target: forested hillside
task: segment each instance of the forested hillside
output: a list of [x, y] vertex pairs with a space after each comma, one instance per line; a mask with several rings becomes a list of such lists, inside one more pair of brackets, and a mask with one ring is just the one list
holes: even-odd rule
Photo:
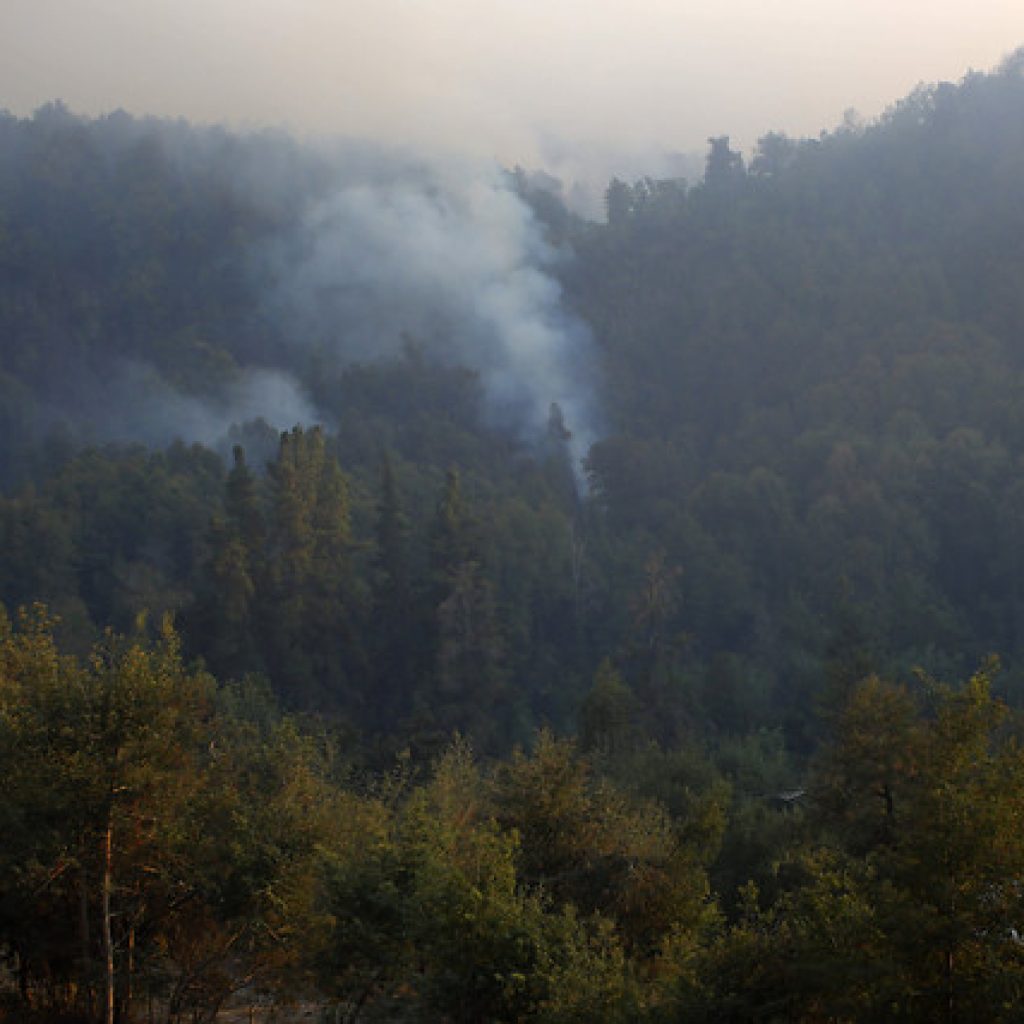
[[970, 75], [960, 86], [922, 87], [868, 128], [849, 125], [813, 141], [763, 137], [747, 169], [724, 138], [712, 140], [706, 181], [684, 195], [669, 183], [612, 184], [608, 228], [593, 228], [579, 240], [574, 293], [601, 340], [619, 429], [592, 452], [591, 467], [611, 525], [636, 542], [664, 548], [669, 562], [682, 568], [679, 626], [694, 636], [693, 652], [728, 666], [729, 692], [746, 691], [757, 677], [777, 705], [805, 705], [820, 688], [822, 656], [852, 627], [875, 662], [903, 671], [916, 664], [961, 673], [986, 652], [998, 651], [1015, 667], [1020, 641], [1019, 599], [1022, 311], [1020, 58], [994, 76]]
[[922, 678], [912, 690], [869, 677], [854, 687], [800, 790], [787, 790], [783, 752], [766, 737], [722, 743], [711, 760], [692, 748], [667, 751], [632, 733], [620, 712], [629, 693], [607, 668], [588, 703], [579, 742], [539, 733], [530, 752], [482, 762], [459, 738], [425, 770], [401, 754], [387, 772], [367, 772], [331, 731], [279, 715], [267, 688], [254, 679], [225, 685], [183, 662], [177, 637], [166, 622], [151, 638], [106, 636], [82, 659], [61, 653], [43, 609], [0, 621], [0, 764], [4, 777], [0, 863], [0, 1012], [6, 1020], [211, 1022], [225, 1008], [250, 1015], [299, 1001], [339, 1020], [611, 1022], [725, 1021], [1015, 1021], [1024, 992], [1020, 945], [1024, 757], [1017, 741], [1020, 725], [992, 695], [987, 671], [955, 689]]
[[848, 121], [812, 140], [766, 134], [746, 161], [723, 136], [710, 140], [704, 180], [610, 182], [605, 223], [573, 214], [554, 179], [517, 169], [487, 176], [365, 146], [321, 146], [116, 114], [89, 121], [53, 104], [28, 119], [0, 116], [0, 599], [9, 612], [0, 635], [0, 758], [8, 775], [0, 945], [12, 968], [11, 1006], [99, 1018], [108, 997], [126, 1014], [150, 997], [171, 1020], [209, 1016], [234, 992], [317, 993], [349, 1016], [437, 1020], [1009, 1020], [1021, 995], [1019, 830], [1024, 794], [1018, 737], [1024, 667], [1024, 53], [993, 72], [916, 90], [873, 124]]
[[[4, 506], [0, 595], [9, 607], [45, 598], [81, 644], [107, 624], [126, 628], [140, 609], [177, 611], [190, 649], [224, 673], [265, 670], [288, 705], [340, 712], [387, 729], [445, 687], [455, 723], [509, 738], [543, 720], [566, 727], [602, 658], [619, 665], [663, 738], [785, 724], [791, 742], [807, 749], [828, 664], [856, 652], [868, 664], [903, 674], [915, 666], [961, 676], [991, 651], [1004, 658], [1003, 684], [1015, 692], [1020, 635], [1021, 490], [1019, 480], [1024, 149], [1019, 58], [995, 73], [916, 91], [870, 127], [850, 123], [813, 141], [766, 135], [746, 167], [724, 138], [712, 140], [704, 182], [611, 183], [606, 226], [579, 220], [523, 172], [506, 179], [534, 212], [571, 306], [596, 336], [577, 372], [596, 397], [586, 485], [574, 496], [565, 437], [578, 426], [554, 410], [547, 437], [526, 436], [488, 413], [487, 364], [444, 349], [432, 334], [462, 325], [429, 306], [433, 321], [386, 320], [404, 334], [365, 348], [366, 309], [314, 295], [357, 285], [320, 277], [301, 294], [318, 315], [298, 316], [282, 297], [282, 257], [322, 242], [297, 230], [342, 178], [361, 182], [377, 171], [412, 180], [427, 173], [377, 153], [312, 151], [275, 136], [244, 137], [118, 115], [88, 123], [56, 107], [0, 123], [0, 329], [3, 340]], [[308, 671], [228, 634], [259, 621], [258, 635], [320, 630], [292, 582], [272, 579], [290, 546], [314, 550], [312, 516], [319, 500], [336, 501], [334, 555], [311, 562], [305, 585], [344, 605], [344, 653]], [[312, 447], [341, 469], [328, 498], [282, 471], [307, 440], [279, 449], [276, 430], [324, 428]], [[245, 601], [224, 604], [251, 624], [235, 627], [201, 610], [232, 571]], [[248, 512], [232, 509], [228, 471], [233, 443], [246, 450]], [[391, 638], [381, 601], [408, 601], [417, 627]], [[444, 603], [464, 605], [463, 638], [444, 637]], [[401, 281], [365, 302], [409, 306]], [[394, 700], [386, 712], [372, 700], [383, 674]], [[164, 445], [176, 436], [214, 446], [210, 452]]]

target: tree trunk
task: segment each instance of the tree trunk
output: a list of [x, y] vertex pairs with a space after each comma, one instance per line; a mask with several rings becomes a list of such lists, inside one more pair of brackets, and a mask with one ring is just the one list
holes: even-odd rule
[[102, 895], [102, 930], [103, 952], [105, 964], [104, 975], [104, 1024], [114, 1024], [115, 992], [114, 955], [111, 926], [112, 855], [112, 843], [113, 823], [111, 815], [108, 819], [104, 837]]
[[946, 961], [945, 966], [947, 995], [946, 996], [946, 1007], [947, 1021], [952, 1024], [956, 1021], [956, 1011], [954, 985], [954, 951], [951, 949], [946, 952]]
[[91, 1017], [93, 1012], [93, 968], [91, 955], [88, 901], [88, 878], [85, 866], [83, 864], [80, 868], [79, 887], [79, 934], [81, 963], [80, 968], [80, 976], [81, 1008], [87, 1017]]
[[131, 1020], [133, 997], [133, 991], [135, 956], [135, 927], [132, 923], [128, 933], [127, 959], [125, 975], [125, 988], [123, 996], [122, 1013], [122, 1019], [125, 1023]]
[[23, 1004], [27, 1007], [32, 1008], [32, 995], [29, 980], [29, 971], [27, 959], [22, 951], [16, 949], [18, 967], [17, 968], [19, 994], [20, 994]]

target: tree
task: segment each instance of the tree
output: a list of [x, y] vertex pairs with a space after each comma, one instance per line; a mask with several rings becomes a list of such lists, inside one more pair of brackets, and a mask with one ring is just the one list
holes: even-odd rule
[[[174, 867], [168, 851], [185, 806], [195, 791], [211, 687], [210, 678], [187, 670], [181, 662], [178, 641], [167, 622], [154, 644], [106, 635], [83, 666], [57, 653], [44, 611], [23, 615], [17, 631], [2, 621], [4, 745], [24, 766], [11, 774], [13, 807], [26, 828], [21, 832], [20, 855], [11, 872], [15, 885], [41, 869], [52, 897], [61, 889], [77, 914], [80, 955], [74, 968], [68, 962], [58, 968], [68, 982], [80, 983], [87, 1013], [92, 1010], [91, 985], [97, 983], [99, 1018], [112, 1024], [117, 1006], [129, 1013], [136, 972], [136, 936], [157, 926], [153, 911]], [[20, 952], [24, 970], [56, 968], [54, 947], [45, 939], [43, 945]], [[36, 810], [38, 781], [44, 780], [46, 796]], [[98, 953], [98, 970], [93, 971], [93, 952]]]
[[0, 765], [7, 783], [0, 818], [7, 837], [0, 853], [0, 950], [14, 957], [25, 1007], [52, 1013], [74, 1012], [89, 1020], [128, 1019], [140, 994], [161, 1001], [168, 1024], [212, 1021], [227, 995], [251, 985], [280, 993], [299, 972], [299, 955], [309, 958], [320, 921], [315, 904], [321, 851], [335, 847], [335, 829], [348, 811], [325, 778], [324, 758], [291, 721], [281, 720], [265, 692], [251, 682], [217, 691], [211, 678], [182, 664], [177, 639], [167, 625], [154, 640], [106, 635], [84, 663], [58, 653], [44, 609], [22, 613], [16, 625], [0, 618]]
[[431, 531], [430, 546], [431, 567], [434, 577], [433, 585], [436, 594], [446, 594], [452, 576], [462, 564], [479, 559], [475, 537], [475, 528], [467, 513], [462, 495], [460, 473], [456, 467], [450, 467], [446, 472], [443, 488], [437, 504]]
[[640, 735], [635, 723], [638, 710], [638, 702], [632, 691], [624, 682], [609, 660], [605, 659], [598, 667], [592, 688], [584, 700], [580, 713], [580, 747], [583, 752], [611, 758], [628, 752], [636, 746]]
[[619, 229], [625, 225], [632, 211], [632, 197], [630, 187], [624, 182], [617, 178], [613, 178], [608, 187], [605, 194], [605, 208], [607, 220], [610, 227], [614, 229]]
[[671, 740], [678, 729], [681, 709], [677, 693], [673, 693], [673, 684], [679, 682], [681, 654], [686, 641], [685, 635], [677, 627], [678, 581], [682, 573], [681, 567], [668, 565], [664, 551], [655, 551], [644, 562], [640, 585], [630, 598], [631, 619], [628, 645], [629, 665], [647, 720], [650, 734], [662, 741]]
[[751, 161], [750, 170], [755, 177], [773, 179], [784, 173], [797, 155], [798, 145], [783, 133], [771, 132], [758, 139], [755, 155]]
[[261, 579], [265, 570], [264, 559], [267, 536], [267, 530], [257, 481], [248, 466], [244, 448], [239, 444], [232, 448], [233, 465], [226, 480], [224, 510], [228, 521], [243, 545], [251, 565], [250, 574], [254, 579]]
[[709, 150], [706, 158], [705, 183], [708, 187], [719, 189], [731, 187], [743, 179], [745, 172], [742, 155], [730, 149], [728, 135], [708, 138]]
[[341, 830], [367, 824], [353, 813], [359, 801], [348, 798], [327, 781], [329, 758], [322, 745], [300, 732], [293, 721], [280, 717], [267, 691], [250, 681], [220, 690], [200, 786], [187, 806], [171, 847], [177, 868], [173, 896], [159, 935], [164, 956], [156, 966], [165, 982], [164, 994], [171, 1019], [212, 1021], [228, 996], [246, 989], [287, 996], [307, 977], [325, 924], [319, 898], [323, 856], [339, 847]]
[[278, 459], [269, 466], [271, 525], [268, 538], [266, 587], [261, 597], [261, 621], [266, 632], [267, 660], [272, 678], [290, 703], [308, 707], [316, 703], [337, 708], [357, 706], [361, 698], [359, 683], [366, 667], [355, 628], [356, 609], [361, 601], [351, 568], [352, 543], [348, 484], [335, 458], [328, 453], [323, 431], [318, 427], [308, 432], [298, 427], [282, 435]]
[[1014, 736], [1005, 730], [1007, 708], [991, 696], [988, 671], [981, 671], [958, 690], [929, 682], [921, 695], [871, 677], [855, 688], [839, 721], [835, 740], [822, 757], [812, 792], [827, 843], [793, 860], [803, 880], [769, 912], [790, 940], [791, 973], [800, 972], [803, 1007], [818, 1006], [849, 1019], [897, 1019], [943, 1021], [1013, 1020], [1024, 991], [1024, 959], [1015, 933], [1024, 915], [1024, 896], [1016, 881], [1024, 870], [1024, 854], [1017, 839], [1024, 817], [1024, 756]]
[[493, 585], [484, 570], [476, 521], [465, 508], [458, 469], [448, 470], [430, 531], [430, 579], [426, 597], [430, 612], [432, 631], [432, 675], [428, 698], [427, 715], [435, 731], [435, 739], [446, 743], [455, 729], [470, 734], [482, 744], [493, 738], [497, 731], [498, 703], [503, 696], [504, 676], [502, 658], [504, 645], [497, 617]]
[[376, 505], [374, 578], [372, 592], [373, 614], [373, 661], [380, 688], [380, 697], [376, 709], [381, 721], [389, 723], [399, 720], [412, 702], [425, 636], [422, 611], [414, 599], [408, 548], [409, 524], [401, 505], [391, 458], [385, 452], [380, 469], [380, 490]]
[[499, 726], [500, 708], [499, 704], [503, 683], [502, 658], [503, 650], [491, 586], [477, 562], [464, 562], [453, 571], [447, 595], [436, 609], [437, 627], [436, 696], [441, 705], [436, 710], [443, 728], [467, 731], [479, 739], [491, 736]]
[[351, 844], [328, 859], [325, 884], [331, 919], [321, 958], [321, 980], [347, 1021], [355, 1022], [364, 1015], [445, 1020], [466, 1024], [533, 1020], [561, 1024], [595, 1019], [622, 1021], [634, 1019], [628, 971], [621, 947], [608, 925], [585, 921], [568, 908], [553, 907], [541, 894], [524, 892], [517, 875], [519, 843], [515, 833], [500, 828], [487, 809], [486, 784], [465, 743], [457, 743], [440, 759], [429, 782], [413, 790], [391, 813], [381, 803], [367, 803], [354, 811], [363, 828]]
[[658, 803], [631, 798], [604, 778], [595, 777], [588, 762], [579, 756], [574, 744], [541, 732], [531, 756], [519, 751], [495, 775], [493, 798], [496, 819], [505, 830], [515, 830], [521, 839], [520, 876], [528, 891], [545, 892], [558, 906], [571, 905], [583, 916], [599, 914], [613, 921], [626, 950], [641, 958], [652, 957], [681, 935], [695, 937], [714, 922], [715, 914], [702, 861], [705, 852], [687, 843], [683, 828], [674, 827]]

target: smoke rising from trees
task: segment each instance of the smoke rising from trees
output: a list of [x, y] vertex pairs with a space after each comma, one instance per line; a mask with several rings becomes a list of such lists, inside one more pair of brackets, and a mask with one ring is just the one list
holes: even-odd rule
[[[30, 121], [0, 115], [0, 195], [6, 196], [7, 230], [22, 258], [0, 324], [10, 336], [31, 339], [8, 362], [13, 396], [23, 381], [38, 400], [35, 419], [43, 430], [63, 424], [78, 438], [164, 443], [176, 437], [216, 445], [232, 425], [260, 417], [279, 430], [318, 421], [333, 426], [325, 384], [354, 364], [392, 361], [411, 344], [429, 361], [474, 372], [482, 392], [481, 425], [511, 434], [527, 446], [544, 438], [552, 403], [557, 403], [573, 436], [568, 448], [577, 471], [597, 431], [593, 351], [587, 327], [565, 307], [556, 274], [559, 262], [572, 256], [553, 247], [510, 176], [492, 164], [435, 160], [359, 142], [302, 144], [281, 133], [240, 134], [118, 114], [96, 120], [81, 119], [58, 103], [41, 109]], [[57, 280], [63, 299], [49, 294]]]
[[310, 210], [286, 254], [278, 253], [280, 284], [276, 302], [295, 336], [310, 340], [342, 362], [393, 357], [410, 343], [441, 363], [464, 366], [479, 374], [485, 401], [483, 419], [491, 426], [512, 431], [527, 444], [543, 439], [553, 402], [557, 402], [573, 435], [568, 447], [577, 468], [595, 436], [597, 420], [590, 333], [582, 321], [565, 308], [553, 269], [564, 256], [548, 245], [530, 211], [496, 170], [449, 167], [376, 183], [357, 180], [343, 183]]

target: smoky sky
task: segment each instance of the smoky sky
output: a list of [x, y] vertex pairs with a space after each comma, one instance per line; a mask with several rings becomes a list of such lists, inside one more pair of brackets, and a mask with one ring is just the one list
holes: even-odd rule
[[462, 151], [504, 163], [557, 164], [553, 151], [574, 166], [574, 153], [640, 155], [701, 150], [708, 135], [729, 134], [743, 147], [771, 129], [804, 136], [835, 125], [849, 107], [870, 118], [922, 81], [956, 80], [971, 68], [987, 70], [1024, 41], [1024, 5], [1017, 0], [638, 0], [103, 0], [4, 0], [0, 5], [0, 106], [22, 115], [55, 98], [88, 115], [117, 109], [248, 126], [271, 126]]

